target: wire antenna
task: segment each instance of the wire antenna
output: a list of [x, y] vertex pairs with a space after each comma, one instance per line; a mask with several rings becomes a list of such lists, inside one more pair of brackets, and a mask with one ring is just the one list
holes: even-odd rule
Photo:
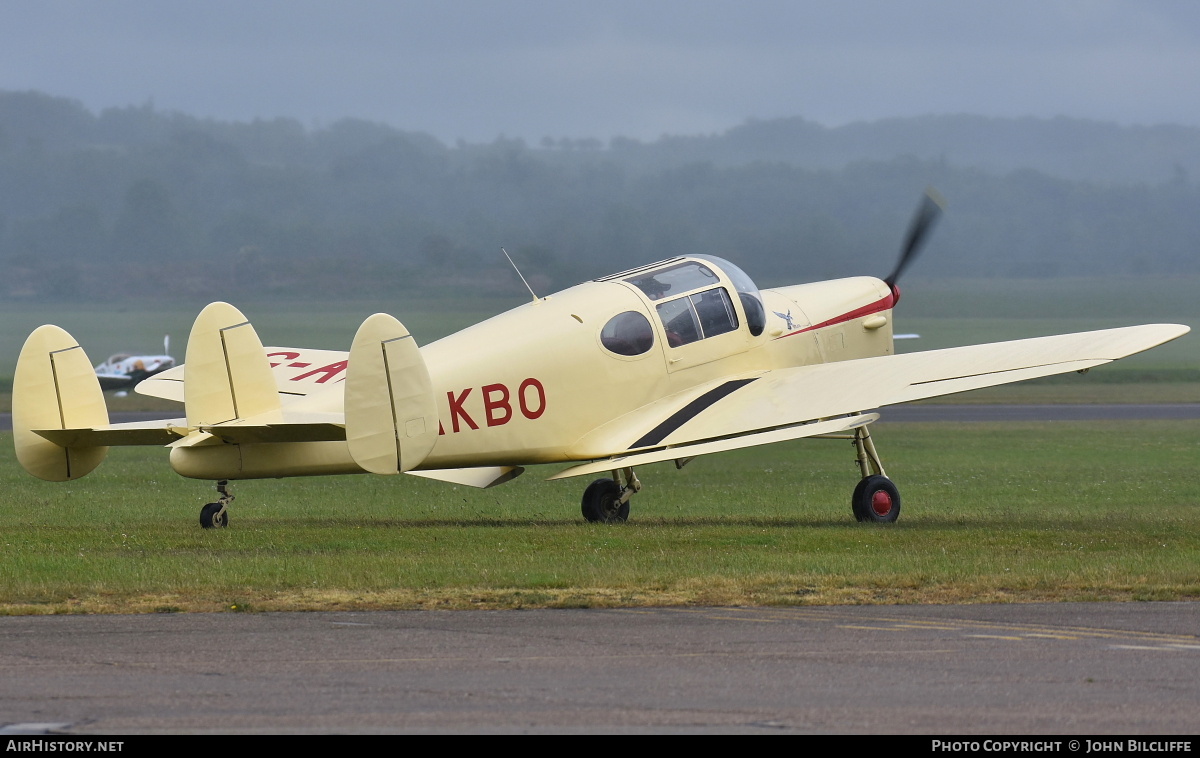
[[505, 256], [529, 291], [535, 304], [539, 299], [511, 257], [503, 247], [501, 249]]

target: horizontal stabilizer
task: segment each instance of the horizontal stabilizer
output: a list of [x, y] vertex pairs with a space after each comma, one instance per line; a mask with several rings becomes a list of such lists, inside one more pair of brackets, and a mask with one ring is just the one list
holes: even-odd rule
[[431, 451], [436, 441], [438, 428], [437, 409], [427, 368], [415, 340], [401, 323], [389, 314], [377, 313], [365, 320], [356, 334], [351, 348], [345, 382], [345, 438], [354, 461], [366, 471], [381, 474], [394, 474], [407, 471], [419, 465]]
[[868, 424], [878, 420], [879, 414], [864, 414], [776, 429], [729, 438], [676, 446], [668, 448], [616, 457], [573, 466], [548, 478], [554, 480], [671, 460], [677, 460], [748, 447], [807, 437], [845, 432]]
[[281, 423], [234, 422], [220, 425], [188, 428], [184, 419], [166, 419], [63, 429], [34, 429], [34, 434], [63, 447], [126, 446], [191, 446], [227, 443], [239, 444], [341, 441], [345, 439], [344, 427], [340, 422], [341, 414], [305, 414], [309, 416], [336, 416], [338, 421], [324, 420], [289, 421]]
[[184, 419], [164, 419], [159, 420], [95, 426], [86, 428], [52, 429], [42, 429], [34, 430], [36, 434], [59, 445], [66, 446], [113, 446], [168, 445], [188, 434]]
[[94, 367], [83, 350], [65, 330], [53, 325], [44, 325], [35, 330], [26, 340], [19, 357], [13, 382], [12, 419], [17, 459], [27, 471], [38, 478], [51, 481], [65, 481], [79, 478], [93, 470], [105, 457], [108, 448], [97, 442], [75, 441], [60, 445], [34, 430], [59, 430], [108, 425], [108, 413]]
[[346, 436], [342, 413], [289, 413], [285, 408], [282, 422], [259, 423], [258, 419], [232, 422], [219, 425], [199, 427], [202, 431], [210, 434], [225, 442], [239, 444], [344, 441]]

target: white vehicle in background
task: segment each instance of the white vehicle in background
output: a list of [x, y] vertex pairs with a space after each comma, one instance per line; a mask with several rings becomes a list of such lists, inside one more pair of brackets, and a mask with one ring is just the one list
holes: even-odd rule
[[105, 361], [95, 366], [95, 371], [102, 390], [111, 390], [124, 391], [132, 388], [143, 380], [174, 367], [177, 361], [169, 354], [169, 335], [164, 338], [164, 350], [162, 355], [136, 355], [128, 353], [120, 353], [112, 355]]

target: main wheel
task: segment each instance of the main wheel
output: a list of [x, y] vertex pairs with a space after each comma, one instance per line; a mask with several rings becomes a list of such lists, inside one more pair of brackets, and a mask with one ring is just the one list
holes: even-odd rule
[[228, 510], [221, 514], [221, 504], [216, 502], [205, 504], [202, 509], [200, 515], [200, 525], [206, 529], [227, 527], [229, 522]]
[[856, 487], [852, 496], [852, 508], [858, 522], [871, 522], [890, 523], [896, 521], [900, 513], [901, 501], [898, 489], [890, 479], [881, 475], [874, 475], [862, 478]]
[[612, 479], [598, 479], [587, 487], [582, 498], [582, 515], [588, 522], [600, 522], [609, 523], [627, 521], [630, 508], [629, 501], [620, 503], [622, 489], [618, 483]]

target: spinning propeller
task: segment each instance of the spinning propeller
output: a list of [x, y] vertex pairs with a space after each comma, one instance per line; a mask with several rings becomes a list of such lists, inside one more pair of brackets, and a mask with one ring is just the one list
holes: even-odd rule
[[884, 280], [893, 294], [894, 299], [899, 300], [899, 292], [896, 286], [896, 282], [900, 275], [917, 256], [920, 251], [929, 232], [941, 214], [945, 201], [935, 189], [928, 188], [909, 227], [900, 257], [894, 269]]

